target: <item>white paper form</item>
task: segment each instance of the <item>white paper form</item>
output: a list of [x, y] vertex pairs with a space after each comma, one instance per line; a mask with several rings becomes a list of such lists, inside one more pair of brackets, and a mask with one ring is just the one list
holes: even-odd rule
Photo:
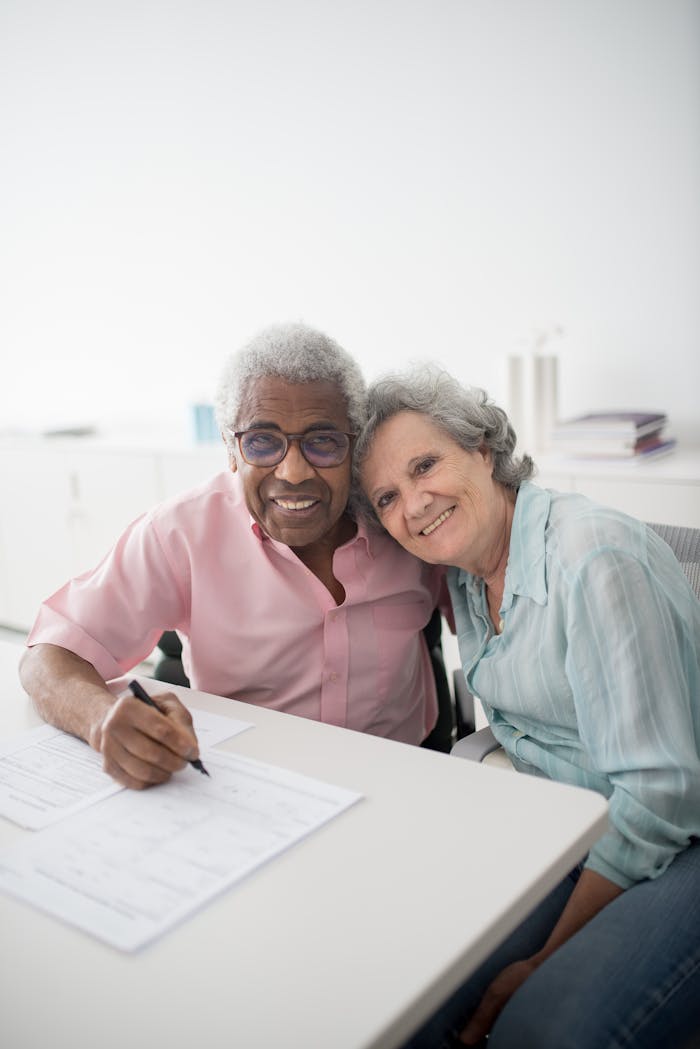
[[293, 772], [224, 752], [208, 751], [201, 755], [212, 777], [204, 777], [190, 767], [164, 784], [142, 792], [125, 790], [84, 811], [0, 851], [0, 888], [124, 951], [133, 951], [160, 935], [260, 865], [323, 825], [358, 800], [361, 795]]
[[[102, 770], [102, 757], [84, 742], [49, 725], [28, 730], [0, 743], [0, 814], [28, 829], [38, 830], [124, 789]], [[202, 750], [252, 727], [249, 723], [199, 710], [191, 710], [196, 734]]]

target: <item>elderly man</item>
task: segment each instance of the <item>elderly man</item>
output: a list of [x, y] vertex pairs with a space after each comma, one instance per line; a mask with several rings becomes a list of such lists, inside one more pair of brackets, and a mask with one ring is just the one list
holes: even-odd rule
[[216, 398], [217, 421], [228, 450], [230, 470], [135, 520], [96, 568], [72, 580], [41, 606], [20, 668], [21, 681], [44, 719], [88, 742], [103, 755], [104, 769], [125, 786], [138, 788], [163, 781], [199, 754], [188, 711], [172, 693], [158, 696], [156, 710], [127, 695], [117, 699], [106, 683], [137, 665], [151, 651], [164, 630], [177, 630], [183, 640], [183, 663], [194, 688], [410, 743], [421, 743], [436, 721], [435, 684], [422, 631], [438, 601], [442, 585], [441, 570], [420, 563], [383, 534], [368, 532], [349, 510], [352, 442], [365, 417], [365, 386], [356, 361], [324, 334], [299, 324], [266, 329], [230, 359], [222, 375]]

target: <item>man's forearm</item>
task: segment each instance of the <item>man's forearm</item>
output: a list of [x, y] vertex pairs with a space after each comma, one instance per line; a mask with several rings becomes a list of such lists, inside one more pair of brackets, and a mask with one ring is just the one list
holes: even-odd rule
[[101, 725], [114, 700], [105, 683], [92, 665], [69, 650], [51, 644], [41, 644], [27, 650], [20, 663], [20, 680], [38, 712], [43, 719], [59, 728], [83, 739], [96, 749], [100, 749]]

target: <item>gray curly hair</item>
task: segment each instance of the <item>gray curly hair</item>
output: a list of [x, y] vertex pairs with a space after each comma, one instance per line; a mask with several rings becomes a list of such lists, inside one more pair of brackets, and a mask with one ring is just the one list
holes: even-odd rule
[[242, 401], [250, 385], [260, 378], [277, 377], [291, 383], [305, 383], [327, 381], [336, 384], [345, 400], [351, 429], [358, 433], [366, 422], [366, 385], [358, 363], [333, 340], [320, 331], [301, 323], [290, 323], [270, 326], [259, 332], [245, 345], [229, 357], [221, 373], [214, 399], [216, 422], [230, 450], [235, 442], [231, 431], [236, 429]]
[[484, 446], [491, 451], [494, 465], [493, 479], [507, 488], [517, 490], [522, 482], [534, 476], [535, 464], [530, 456], [514, 457], [516, 434], [505, 412], [493, 403], [483, 389], [464, 387], [446, 371], [431, 365], [424, 365], [402, 374], [389, 374], [372, 383], [368, 391], [367, 422], [356, 443], [354, 453], [353, 502], [367, 518], [377, 520], [374, 509], [361, 488], [359, 479], [360, 469], [370, 451], [376, 432], [382, 424], [400, 412], [410, 411], [425, 415], [461, 447], [470, 452]]

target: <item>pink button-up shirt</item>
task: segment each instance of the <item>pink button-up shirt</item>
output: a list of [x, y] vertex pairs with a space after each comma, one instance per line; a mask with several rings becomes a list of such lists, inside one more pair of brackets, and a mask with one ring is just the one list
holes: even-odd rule
[[69, 649], [94, 665], [105, 681], [122, 675], [151, 653], [164, 629], [177, 629], [183, 640], [183, 663], [193, 688], [406, 742], [420, 743], [434, 726], [437, 710], [434, 680], [422, 631], [442, 593], [442, 570], [421, 563], [383, 534], [376, 534], [359, 525], [357, 535], [334, 552], [333, 570], [347, 597], [339, 607], [325, 587], [288, 547], [264, 535], [249, 515], [238, 476], [226, 471], [199, 487], [161, 505], [132, 523], [98, 567], [70, 581], [42, 605], [27, 644], [46, 642]]

